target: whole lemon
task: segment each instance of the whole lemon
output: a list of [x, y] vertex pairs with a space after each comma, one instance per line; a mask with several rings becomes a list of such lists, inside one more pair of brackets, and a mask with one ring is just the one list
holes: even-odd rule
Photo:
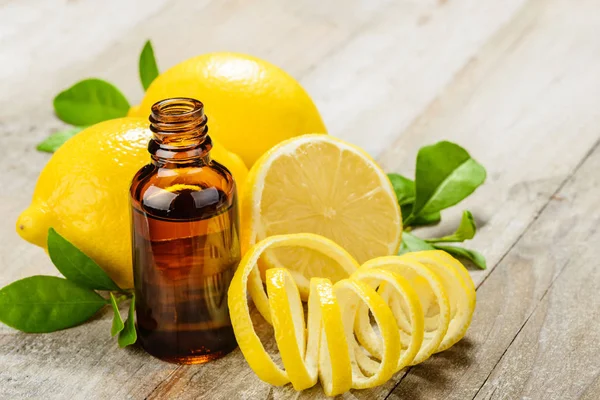
[[[126, 117], [103, 122], [87, 128], [63, 144], [50, 159], [38, 178], [31, 205], [20, 215], [16, 224], [17, 232], [26, 240], [46, 249], [48, 228], [53, 228], [99, 264], [121, 288], [133, 287], [129, 211], [129, 186], [135, 173], [151, 160], [147, 148], [151, 133], [148, 127], [147, 119]], [[241, 159], [218, 144], [213, 143], [212, 157], [229, 168], [239, 186], [243, 185], [248, 171]]]
[[279, 68], [263, 60], [246, 55], [233, 53], [210, 53], [189, 59], [171, 68], [156, 78], [148, 89], [139, 109], [131, 112], [138, 116], [147, 116], [153, 104], [161, 99], [173, 97], [190, 97], [199, 99], [204, 103], [210, 129], [209, 133], [229, 150], [239, 155], [249, 168], [267, 150], [282, 141], [305, 133], [326, 133], [326, 129], [316, 107], [307, 93], [294, 78]]

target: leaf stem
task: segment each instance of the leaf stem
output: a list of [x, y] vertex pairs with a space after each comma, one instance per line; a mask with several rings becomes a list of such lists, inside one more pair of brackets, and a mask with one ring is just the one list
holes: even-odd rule
[[132, 295], [130, 294], [124, 294], [124, 295], [117, 297], [115, 297], [116, 302], [119, 303], [120, 303], [132, 297]]

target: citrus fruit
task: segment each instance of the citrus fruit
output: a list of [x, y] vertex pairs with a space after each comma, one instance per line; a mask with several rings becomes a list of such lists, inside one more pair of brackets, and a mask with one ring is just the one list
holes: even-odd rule
[[[401, 256], [388, 256], [372, 259], [356, 270], [356, 263], [348, 253], [329, 239], [316, 234], [289, 234], [269, 237], [252, 246], [242, 260], [229, 289], [229, 305], [234, 331], [241, 349], [249, 364], [261, 379], [275, 385], [283, 385], [290, 382], [296, 390], [303, 390], [314, 385], [319, 378], [326, 394], [330, 396], [340, 394], [351, 388], [360, 389], [370, 388], [385, 383], [397, 371], [425, 360], [435, 352], [445, 349], [462, 337], [471, 320], [462, 315], [472, 315], [474, 301], [463, 301], [471, 297], [472, 281], [460, 263], [449, 255], [434, 251], [417, 252]], [[308, 248], [334, 259], [339, 270], [352, 274], [333, 283], [326, 277], [310, 277], [310, 284], [306, 320], [297, 284], [290, 270], [283, 268], [268, 269], [265, 274], [266, 292], [258, 272], [258, 261], [266, 252], [278, 248]], [[254, 330], [248, 304], [248, 293], [266, 321], [273, 325], [274, 335], [284, 368], [276, 365]], [[428, 316], [431, 327], [426, 327], [426, 314], [433, 308], [437, 310], [437, 316]]]
[[[385, 302], [372, 287], [362, 281], [353, 279], [344, 279], [335, 284], [334, 289], [339, 300], [343, 299], [342, 316], [346, 339], [351, 345], [350, 355], [352, 368], [352, 388], [359, 389], [369, 388], [383, 384], [396, 373], [401, 351], [401, 346], [398, 326], [392, 312]], [[379, 362], [371, 360], [354, 339], [354, 324], [357, 306], [362, 303], [367, 307], [380, 330], [382, 346]]]
[[[389, 380], [397, 371], [425, 360], [435, 352], [443, 351], [461, 339], [469, 325], [475, 304], [473, 282], [461, 263], [448, 254], [438, 251], [421, 251], [398, 256], [385, 256], [370, 260], [357, 269], [357, 263], [345, 250], [331, 240], [316, 234], [299, 233], [268, 237], [252, 246], [244, 256], [233, 278], [228, 294], [228, 303], [234, 331], [242, 352], [251, 367], [261, 379], [274, 385], [283, 385], [289, 382], [299, 391], [313, 386], [318, 378], [326, 394], [332, 397], [351, 389], [365, 389], [380, 385]], [[265, 273], [266, 293], [258, 269], [259, 260], [270, 250], [282, 248], [310, 249], [328, 257], [337, 265], [338, 273], [352, 273], [334, 284], [326, 277], [309, 277], [310, 281], [306, 318], [297, 284], [290, 269], [283, 268], [270, 268]], [[252, 298], [259, 312], [273, 327], [274, 336], [284, 368], [279, 367], [265, 349], [254, 328], [248, 303], [248, 294]]]
[[[345, 249], [360, 263], [376, 257], [396, 254], [401, 240], [402, 227], [400, 211], [394, 191], [388, 178], [378, 165], [362, 150], [341, 140], [325, 135], [304, 135], [278, 144], [262, 156], [251, 169], [242, 199], [241, 242], [243, 252], [262, 239], [274, 235], [308, 232], [328, 237]], [[303, 299], [307, 298], [310, 277], [327, 277], [334, 282], [346, 276], [336, 274], [338, 270], [326, 255], [302, 248], [283, 248], [267, 251], [260, 265], [262, 273], [271, 267], [285, 267], [291, 270], [298, 285]]]
[[438, 250], [431, 250], [404, 254], [401, 259], [416, 261], [424, 265], [433, 273], [437, 274], [445, 288], [446, 293], [449, 301], [451, 319], [446, 333], [436, 352], [440, 352], [446, 350], [460, 340], [465, 334], [469, 326], [475, 309], [476, 301], [476, 296], [475, 287], [472, 280], [465, 267], [457, 260], [444, 251]]
[[311, 98], [295, 79], [279, 68], [261, 59], [242, 54], [230, 53], [210, 53], [191, 58], [171, 68], [158, 76], [148, 89], [138, 109], [130, 112], [139, 116], [149, 115], [151, 105], [162, 99], [174, 97], [190, 97], [199, 99], [204, 103], [210, 129], [209, 134], [231, 151], [239, 155], [248, 166], [252, 165], [260, 155], [276, 144], [286, 139], [306, 133], [325, 133], [326, 129], [318, 112]]
[[[333, 292], [330, 282], [312, 282], [323, 290], [322, 294], [319, 290], [313, 290], [309, 305], [308, 331], [307, 336], [310, 347], [306, 346], [304, 330], [304, 315], [297, 290], [290, 281], [288, 270], [279, 269], [277, 273], [270, 272], [267, 287], [269, 298], [265, 292], [256, 266], [260, 257], [269, 249], [298, 247], [307, 248], [326, 255], [336, 262], [340, 270], [346, 271], [346, 277], [358, 268], [358, 263], [342, 248], [327, 238], [312, 234], [295, 234], [289, 235], [271, 236], [252, 247], [243, 257], [231, 282], [228, 294], [228, 302], [232, 323], [239, 346], [249, 365], [261, 379], [271, 384], [280, 386], [292, 381], [294, 387], [304, 387], [315, 382], [315, 352], [319, 343], [316, 339], [322, 327], [325, 333], [320, 342], [335, 348], [329, 353], [337, 357], [328, 359], [319, 356], [320, 368], [327, 376], [328, 387], [333, 391], [347, 391], [351, 385], [351, 379], [348, 347], [340, 334], [343, 330], [339, 308], [332, 300]], [[266, 321], [274, 325], [278, 343], [281, 347], [285, 369], [280, 368], [266, 351], [253, 326], [248, 303], [248, 293], [252, 298], [256, 307]]]
[[134, 117], [138, 116], [140, 117], [144, 117], [144, 115], [140, 115], [139, 110], [139, 105], [132, 105], [128, 111], [127, 116], [130, 117]]
[[[129, 219], [129, 186], [132, 178], [139, 169], [151, 160], [146, 148], [151, 135], [146, 118], [128, 118], [105, 121], [87, 128], [63, 144], [50, 159], [38, 178], [31, 205], [20, 215], [16, 224], [17, 232], [26, 240], [46, 249], [47, 234], [50, 226], [99, 264], [119, 286], [126, 288], [133, 287]], [[241, 159], [216, 143], [210, 155], [227, 166], [241, 185], [245, 179], [247, 170]]]
[[320, 318], [314, 310], [317, 306], [314, 299], [310, 307], [312, 312], [308, 321], [309, 328], [306, 330], [303, 307], [298, 290], [288, 270], [281, 268], [267, 271], [266, 283], [273, 327], [276, 341], [286, 371], [294, 389], [300, 391], [314, 386], [317, 380]]
[[[450, 306], [444, 284], [438, 275], [419, 262], [404, 258], [404, 256], [388, 256], [373, 259], [363, 264], [358, 271], [381, 270], [391, 272], [406, 279], [418, 297], [422, 315], [426, 316], [431, 304], [435, 304], [437, 314], [433, 316], [429, 326], [423, 326], [424, 330], [422, 344], [411, 361], [413, 365], [424, 361], [437, 351], [446, 334], [450, 320]], [[365, 348], [376, 357], [381, 346], [376, 336], [368, 326], [361, 324], [367, 331], [359, 331], [358, 339]], [[410, 322], [415, 321], [415, 317], [407, 318], [407, 314], [412, 315], [412, 311], [408, 312], [399, 304], [390, 300], [390, 305], [398, 321], [399, 327], [408, 326]], [[384, 298], [388, 299], [385, 288], [383, 288]], [[407, 328], [403, 330], [410, 332]], [[411, 335], [416, 334], [411, 331]]]
[[346, 340], [340, 306], [330, 280], [325, 278], [312, 278], [310, 288], [309, 307], [319, 299], [319, 309], [315, 305], [310, 309], [314, 311], [310, 318], [321, 319], [322, 332], [319, 353], [318, 375], [325, 394], [329, 396], [333, 396], [344, 393], [352, 387], [352, 370], [348, 345]]
[[[375, 288], [379, 287], [378, 293], [385, 303], [389, 305], [396, 322], [400, 329], [400, 343], [403, 348], [394, 372], [407, 366], [415, 359], [422, 346], [424, 331], [424, 318], [419, 298], [411, 285], [410, 281], [403, 276], [383, 269], [376, 269], [360, 268], [350, 278], [364, 282]], [[369, 353], [381, 360], [384, 355], [382, 348], [386, 343], [375, 332], [371, 325], [369, 310], [365, 303], [357, 308], [354, 328], [354, 332], [360, 344], [367, 349]], [[399, 312], [399, 308], [391, 306], [392, 300], [400, 301], [402, 313]]]

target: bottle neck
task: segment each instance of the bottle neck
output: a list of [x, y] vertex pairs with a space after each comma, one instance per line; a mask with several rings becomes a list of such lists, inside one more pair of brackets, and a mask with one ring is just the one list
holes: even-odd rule
[[207, 118], [204, 113], [203, 104], [198, 100], [187, 98], [171, 98], [156, 103], [152, 106], [150, 118], [150, 126], [153, 136], [149, 143], [148, 149], [155, 165], [165, 168], [180, 168], [184, 166], [199, 166], [207, 164], [210, 160], [209, 152], [212, 147], [212, 142], [208, 134]]

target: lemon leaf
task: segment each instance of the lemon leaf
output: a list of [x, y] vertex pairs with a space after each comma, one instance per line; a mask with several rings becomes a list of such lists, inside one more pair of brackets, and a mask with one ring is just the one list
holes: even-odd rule
[[139, 58], [139, 74], [142, 85], [145, 91], [150, 85], [153, 81], [159, 74], [158, 66], [156, 62], [152, 45], [149, 39], [145, 44]]
[[408, 224], [405, 220], [402, 226], [415, 228], [421, 226], [427, 226], [434, 225], [438, 224], [441, 220], [441, 215], [440, 211], [432, 213], [423, 215], [416, 216], [411, 219], [406, 218], [411, 216], [412, 213], [413, 203], [401, 205], [401, 209], [402, 217], [406, 219], [409, 223]]
[[[395, 173], [391, 173], [387, 175], [391, 182], [399, 204], [403, 218], [407, 218], [412, 214], [415, 198], [415, 186], [414, 181], [401, 175]], [[432, 225], [439, 223], [441, 220], [441, 215], [439, 211], [429, 214], [416, 216], [410, 220], [410, 225], [405, 222], [403, 226], [407, 227], [409, 226], [414, 227]]]
[[37, 145], [36, 150], [51, 153], [55, 152], [62, 144], [75, 135], [84, 129], [84, 127], [72, 127], [67, 129], [53, 133]]
[[122, 319], [120, 313], [116, 298], [114, 297], [113, 293], [110, 293], [110, 300], [113, 311], [113, 317], [111, 329], [111, 335], [113, 337], [124, 329], [124, 324]]
[[441, 220], [441, 214], [439, 211], [433, 213], [422, 215], [415, 217], [410, 225], [414, 227], [423, 226], [427, 226], [434, 225], [438, 224]]
[[134, 344], [137, 340], [137, 335], [135, 327], [135, 320], [134, 322], [135, 314], [135, 294], [131, 300], [129, 309], [129, 313], [127, 318], [124, 324], [124, 329], [120, 331], [119, 335], [118, 340], [119, 347], [123, 348], [130, 345]]
[[414, 203], [415, 197], [415, 186], [414, 182], [410, 179], [396, 173], [391, 173], [387, 175], [391, 182], [398, 201], [401, 206]]
[[474, 250], [464, 248], [456, 246], [444, 245], [439, 245], [435, 244], [434, 248], [445, 251], [454, 256], [465, 259], [469, 260], [476, 266], [481, 269], [487, 269], [487, 264], [485, 258], [482, 254]]
[[62, 120], [67, 123], [78, 126], [92, 125], [107, 120], [126, 116], [130, 106], [124, 95], [113, 85], [100, 79], [93, 78], [83, 80], [58, 94], [55, 98], [53, 103], [56, 115]]
[[432, 250], [435, 248], [425, 241], [407, 232], [403, 232], [402, 237], [402, 243], [399, 252], [400, 255], [410, 252], [420, 251], [427, 250]]
[[407, 219], [406, 223], [409, 224], [415, 217], [437, 212], [456, 204], [471, 194], [477, 187], [483, 183], [486, 177], [486, 171], [484, 167], [472, 158], [467, 151], [458, 145], [447, 141], [443, 141], [433, 145], [422, 147], [418, 152], [416, 164], [415, 195], [415, 200], [411, 215]]
[[91, 289], [122, 291], [117, 285], [102, 269], [98, 264], [59, 234], [51, 227], [48, 232], [48, 252], [53, 263], [60, 272], [68, 279], [84, 287]]
[[51, 332], [75, 326], [84, 322], [94, 315], [100, 309], [107, 304], [107, 300], [95, 292], [66, 279], [52, 276], [41, 276], [37, 275], [16, 281], [0, 289], [0, 321], [9, 326], [24, 332], [35, 333]]
[[469, 211], [465, 210], [463, 213], [461, 221], [459, 226], [453, 234], [445, 236], [440, 238], [425, 239], [429, 243], [457, 242], [462, 242], [466, 240], [472, 239], [476, 233], [476, 227], [474, 219], [472, 215]]

